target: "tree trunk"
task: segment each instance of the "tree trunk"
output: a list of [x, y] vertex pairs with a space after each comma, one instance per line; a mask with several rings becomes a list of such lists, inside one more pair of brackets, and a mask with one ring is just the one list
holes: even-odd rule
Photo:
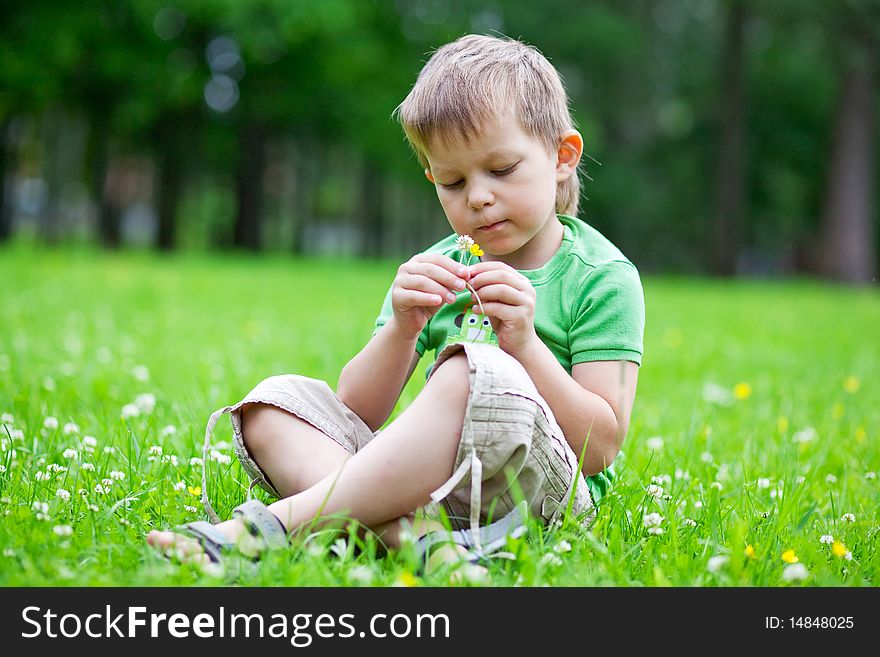
[[729, 7], [722, 59], [721, 120], [717, 167], [717, 207], [715, 216], [712, 270], [716, 275], [731, 276], [735, 274], [740, 235], [741, 216], [744, 203], [744, 179], [745, 159], [744, 136], [745, 95], [743, 65], [746, 11], [742, 0], [731, 0]]
[[235, 247], [256, 251], [260, 250], [262, 245], [263, 195], [263, 183], [265, 164], [265, 134], [262, 128], [254, 123], [246, 123], [240, 134], [240, 154], [237, 173], [238, 214], [234, 225], [233, 243]]
[[176, 245], [177, 213], [183, 181], [184, 157], [185, 147], [182, 142], [185, 136], [178, 127], [186, 123], [182, 116], [172, 116], [160, 118], [154, 128], [157, 147], [155, 154], [157, 171], [158, 187], [156, 203], [158, 226], [156, 247], [163, 251], [172, 251]]
[[372, 162], [365, 160], [362, 164], [359, 216], [361, 244], [360, 253], [365, 257], [378, 257], [382, 255], [384, 236], [384, 210], [383, 177], [376, 167]]
[[848, 62], [836, 115], [831, 157], [822, 220], [822, 246], [821, 262], [823, 274], [831, 279], [854, 284], [871, 282], [876, 273], [876, 259], [872, 201], [873, 159], [872, 149], [874, 144], [873, 129], [874, 59], [878, 49], [876, 43], [868, 41], [861, 44], [860, 52]]
[[92, 117], [92, 122], [89, 129], [88, 144], [88, 158], [90, 165], [92, 194], [98, 205], [97, 227], [99, 239], [104, 247], [113, 249], [118, 248], [121, 242], [121, 208], [119, 202], [119, 190], [115, 189], [118, 183], [114, 184], [109, 169], [109, 139], [105, 129], [106, 123], [102, 117]]
[[12, 234], [12, 218], [13, 211], [11, 199], [12, 186], [7, 179], [9, 174], [15, 170], [13, 151], [10, 135], [11, 118], [7, 117], [0, 124], [0, 242], [8, 241]]

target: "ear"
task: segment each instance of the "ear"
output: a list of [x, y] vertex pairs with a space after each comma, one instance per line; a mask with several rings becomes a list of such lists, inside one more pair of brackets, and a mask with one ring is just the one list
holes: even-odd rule
[[435, 180], [430, 170], [431, 169], [426, 168], [424, 171], [426, 178], [433, 184], [435, 184]]
[[583, 139], [580, 133], [575, 130], [569, 130], [563, 134], [557, 153], [556, 178], [557, 182], [561, 182], [576, 174], [577, 167], [583, 152]]

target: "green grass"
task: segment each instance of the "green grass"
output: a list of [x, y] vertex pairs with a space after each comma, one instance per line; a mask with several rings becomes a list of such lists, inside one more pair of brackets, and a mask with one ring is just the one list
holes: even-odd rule
[[[92, 251], [1, 249], [0, 412], [11, 414], [0, 455], [0, 585], [190, 585], [228, 582], [158, 558], [142, 541], [147, 530], [201, 518], [199, 498], [173, 484], [200, 485], [200, 469], [189, 458], [199, 456], [208, 413], [241, 398], [259, 379], [291, 371], [335, 382], [341, 368], [367, 338], [396, 264], [215, 256], [162, 257], [135, 253], [107, 255]], [[782, 552], [793, 549], [808, 574], [802, 586], [880, 586], [880, 558], [877, 554], [880, 453], [880, 367], [880, 295], [875, 291], [843, 289], [811, 282], [758, 283], [646, 278], [647, 321], [645, 355], [633, 418], [613, 493], [600, 504], [597, 521], [589, 533], [572, 521], [509, 544], [514, 560], [500, 560], [490, 568], [492, 585], [784, 585]], [[411, 550], [381, 557], [369, 539], [356, 550], [322, 533], [243, 571], [234, 581], [251, 585], [449, 585], [448, 571], [414, 579]], [[210, 494], [222, 516], [245, 498], [246, 478], [234, 460], [230, 465], [210, 464], [215, 484]], [[121, 410], [145, 392], [156, 397], [153, 411], [123, 420]], [[825, 533], [844, 544], [852, 559], [836, 556], [818, 539]], [[423, 379], [424, 362], [403, 395], [400, 407], [413, 399]], [[662, 535], [650, 535], [642, 519], [648, 513], [660, 513]], [[123, 473], [100, 495], [94, 487], [113, 472]], [[178, 464], [148, 457], [154, 444]], [[229, 440], [229, 423], [224, 418], [214, 440]], [[655, 476], [663, 490], [657, 498], [646, 492]], [[82, 436], [96, 437], [94, 453], [84, 451]], [[58, 419], [58, 428], [44, 428], [48, 415]], [[72, 527], [70, 536], [56, 535], [54, 527]], [[65, 434], [64, 425], [73, 422], [80, 432]], [[77, 449], [78, 459], [64, 458], [65, 449]], [[57, 497], [58, 488], [71, 492], [68, 502]], [[68, 469], [51, 473], [53, 462]]]

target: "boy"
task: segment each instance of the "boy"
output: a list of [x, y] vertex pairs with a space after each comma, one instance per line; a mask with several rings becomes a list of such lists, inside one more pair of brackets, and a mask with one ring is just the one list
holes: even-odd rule
[[[561, 516], [568, 505], [588, 523], [594, 501], [609, 483], [606, 469], [618, 453], [628, 428], [641, 358], [644, 308], [638, 271], [611, 243], [576, 217], [579, 192], [577, 169], [583, 150], [582, 137], [574, 128], [558, 73], [537, 50], [518, 41], [471, 35], [441, 47], [428, 62], [396, 113], [452, 228], [455, 234], [401, 265], [387, 296], [372, 339], [342, 370], [335, 395], [325, 383], [297, 376], [271, 377], [257, 386], [242, 402], [212, 415], [208, 435], [220, 413], [231, 412], [237, 453], [252, 480], [282, 499], [267, 507], [251, 501], [236, 510], [236, 518], [221, 524], [191, 523], [179, 531], [195, 535], [197, 542], [169, 532], [150, 532], [149, 543], [208, 561], [233, 544], [245, 552], [286, 544], [286, 535], [321, 514], [344, 514], [371, 528], [388, 544], [394, 546], [415, 511], [432, 501], [442, 504], [464, 543], [480, 548], [487, 536], [478, 529], [501, 517], [506, 531], [520, 495], [533, 515], [548, 523]], [[429, 349], [438, 352], [424, 390], [398, 418], [379, 433], [421, 356]], [[470, 342], [458, 328], [464, 316], [488, 319], [495, 339]], [[475, 241], [483, 260], [471, 265], [465, 249]], [[432, 526], [424, 522], [413, 527], [420, 535]]]

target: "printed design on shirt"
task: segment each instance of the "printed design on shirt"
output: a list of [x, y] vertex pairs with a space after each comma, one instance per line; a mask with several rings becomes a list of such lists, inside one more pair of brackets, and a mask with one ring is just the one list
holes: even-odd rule
[[451, 344], [468, 342], [477, 343], [492, 344], [497, 346], [497, 339], [488, 316], [474, 311], [472, 304], [469, 304], [466, 308], [464, 313], [458, 315], [455, 319], [455, 324], [460, 330], [458, 334], [454, 335], [450, 335], [447, 339], [447, 344]]

